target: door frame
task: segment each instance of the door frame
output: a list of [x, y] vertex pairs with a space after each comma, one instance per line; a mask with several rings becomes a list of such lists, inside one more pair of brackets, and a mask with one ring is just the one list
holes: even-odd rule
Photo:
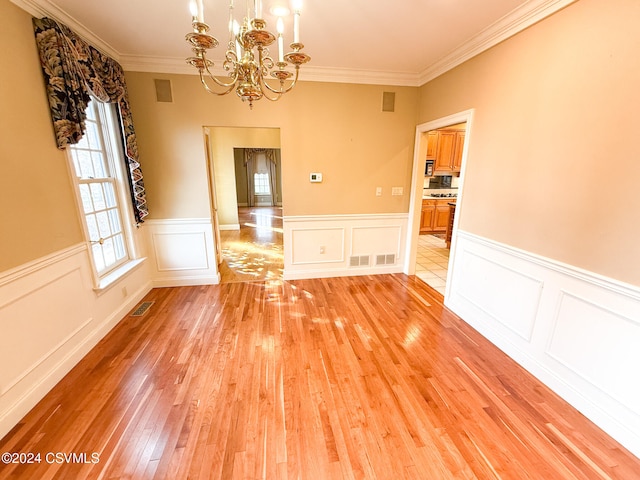
[[[457, 200], [456, 214], [454, 220], [449, 260], [449, 269], [451, 270], [456, 251], [456, 235], [461, 211], [464, 181], [468, 154], [468, 147], [473, 126], [473, 120], [475, 109], [469, 109], [417, 125], [416, 130], [412, 175], [410, 203], [409, 207], [407, 235], [403, 273], [410, 275], [415, 274], [420, 223], [420, 218], [424, 177], [425, 160], [420, 153], [426, 150], [427, 137], [422, 135], [429, 131], [449, 126], [458, 123], [467, 122], [466, 131], [463, 149]], [[447, 281], [445, 292], [445, 302], [447, 301], [451, 282]]]
[[[216, 264], [218, 267], [222, 262], [222, 256], [220, 230], [218, 215], [218, 204], [216, 192], [216, 188], [215, 175], [212, 155], [211, 144], [210, 130], [207, 126], [203, 128], [208, 181], [210, 192], [209, 196], [210, 202], [211, 219], [214, 237], [215, 248]], [[220, 275], [218, 271], [218, 276]]]

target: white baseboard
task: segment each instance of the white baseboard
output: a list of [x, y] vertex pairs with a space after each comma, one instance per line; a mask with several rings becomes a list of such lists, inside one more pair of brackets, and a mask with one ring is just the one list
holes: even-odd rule
[[449, 274], [445, 304], [449, 308], [636, 455], [640, 457], [640, 384], [638, 377], [640, 354], [640, 288], [458, 230], [456, 238], [451, 270]]
[[239, 223], [237, 224], [231, 224], [219, 225], [219, 229], [222, 231], [235, 231], [240, 230], [240, 225]]
[[220, 276], [219, 274], [215, 276], [197, 276], [189, 277], [187, 276], [179, 278], [154, 278], [152, 283], [154, 288], [174, 287], [185, 286], [208, 285], [215, 285], [220, 283]]
[[331, 269], [319, 269], [297, 270], [289, 272], [285, 271], [282, 277], [286, 280], [295, 280], [315, 278], [328, 278], [348, 276], [355, 276], [374, 275], [400, 273], [403, 271], [401, 265], [397, 265], [392, 267], [377, 267], [370, 268], [366, 267]]
[[152, 288], [145, 268], [137, 269], [118, 282], [121, 287], [98, 293], [94, 291], [89, 257], [85, 245], [79, 245], [53, 254], [2, 274], [0, 280], [0, 327], [3, 331], [0, 354], [0, 438], [4, 435], [110, 331]]
[[[287, 216], [283, 218], [284, 260], [284, 279], [323, 278], [335, 276], [351, 276], [393, 273], [397, 273], [402, 271], [407, 228], [407, 214], [365, 214], [353, 215]], [[382, 256], [384, 261], [378, 261]]]

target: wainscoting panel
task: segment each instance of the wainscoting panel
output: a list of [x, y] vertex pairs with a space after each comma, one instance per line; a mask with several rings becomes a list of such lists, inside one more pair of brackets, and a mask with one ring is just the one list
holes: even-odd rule
[[640, 361], [640, 288], [573, 267], [459, 230], [455, 241], [447, 295], [444, 302], [448, 307], [636, 455], [640, 457], [640, 383], [637, 378]]
[[325, 263], [340, 263], [344, 262], [345, 238], [345, 228], [340, 227], [338, 228], [296, 228], [291, 231], [291, 255], [292, 265], [316, 264]]
[[[543, 284], [541, 280], [530, 277], [518, 271], [472, 252], [464, 251], [462, 260], [466, 274], [461, 279], [461, 294], [464, 298], [493, 319], [511, 330], [526, 341], [530, 341], [540, 299]], [[502, 285], [500, 289], [495, 288], [496, 284]]]
[[351, 246], [351, 255], [395, 254], [397, 259], [400, 255], [401, 241], [403, 238], [402, 226], [398, 225], [383, 225], [374, 227], [353, 227], [352, 232], [353, 232]]
[[[336, 276], [363, 275], [402, 272], [403, 253], [400, 246], [405, 243], [407, 227], [407, 214], [380, 214], [378, 215], [332, 215], [310, 216], [285, 216], [283, 221], [285, 261], [284, 266], [284, 279], [316, 278]], [[385, 260], [383, 264], [376, 263], [377, 256], [384, 256]]]
[[[39, 278], [45, 283], [32, 285], [17, 298], [11, 299], [0, 305], [0, 352], [12, 361], [2, 363], [0, 371], [0, 397], [4, 394], [66, 343], [91, 322], [91, 316], [87, 296], [81, 295], [73, 301], [69, 302], [69, 292], [82, 292], [84, 284], [80, 267], [76, 265], [68, 265], [69, 270], [60, 272], [55, 278]], [[52, 311], [56, 313], [64, 323], [48, 321]]]
[[[640, 374], [637, 370], [640, 366], [640, 317], [632, 318], [623, 313], [624, 299], [611, 299], [616, 302], [608, 305], [595, 303], [588, 298], [562, 291], [547, 353], [557, 361], [581, 377], [595, 388], [605, 392], [629, 409], [640, 408]], [[635, 379], [629, 376], [631, 366], [635, 366]], [[611, 369], [611, 365], [621, 365], [627, 367]]]
[[219, 275], [217, 267], [212, 222], [208, 219], [165, 219], [163, 220], [147, 220], [145, 224], [153, 285], [159, 287], [210, 284], [219, 284]]
[[187, 270], [206, 270], [210, 268], [209, 259], [207, 254], [206, 237], [204, 232], [185, 233], [183, 232], [177, 232], [173, 233], [154, 233], [153, 238], [154, 253], [156, 260], [156, 268], [160, 272]]
[[95, 344], [132, 309], [151, 288], [146, 262], [142, 261], [125, 275], [101, 291], [94, 291], [90, 260], [86, 245], [80, 244], [5, 272], [0, 272], [0, 376], [0, 437], [5, 435]]

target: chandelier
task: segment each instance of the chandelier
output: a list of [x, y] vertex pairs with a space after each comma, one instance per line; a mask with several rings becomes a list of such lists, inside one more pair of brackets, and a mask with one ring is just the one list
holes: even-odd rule
[[[299, 40], [301, 0], [294, 0], [294, 40], [290, 45], [291, 51], [285, 54], [283, 37], [284, 25], [282, 15], [289, 14], [288, 9], [272, 10], [279, 17], [277, 23], [277, 36], [266, 30], [266, 23], [262, 16], [262, 0], [247, 0], [246, 13], [240, 25], [235, 19], [233, 0], [229, 2], [229, 39], [222, 66], [227, 75], [218, 78], [211, 72], [214, 62], [207, 58], [207, 50], [217, 47], [219, 43], [217, 39], [208, 33], [210, 26], [204, 22], [203, 0], [192, 0], [190, 6], [193, 30], [185, 36], [195, 55], [185, 60], [198, 70], [201, 82], [207, 92], [218, 95], [226, 95], [235, 89], [238, 96], [252, 108], [253, 102], [263, 98], [274, 101], [293, 89], [297, 82], [300, 66], [310, 60], [309, 56], [301, 51], [304, 46]], [[278, 62], [274, 61], [267, 47], [277, 39], [278, 49]], [[293, 65], [294, 71], [286, 70]]]

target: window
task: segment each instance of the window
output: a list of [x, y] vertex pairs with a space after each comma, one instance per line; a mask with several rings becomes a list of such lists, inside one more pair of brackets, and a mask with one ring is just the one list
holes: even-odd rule
[[130, 259], [130, 246], [123, 219], [128, 220], [123, 214], [122, 204], [125, 199], [120, 196], [120, 180], [122, 176], [122, 145], [120, 129], [115, 116], [115, 107], [111, 104], [104, 104], [92, 98], [87, 108], [86, 133], [78, 144], [68, 147], [73, 166], [73, 175], [78, 189], [80, 208], [83, 215], [87, 239], [90, 243], [91, 254], [98, 279], [102, 278], [122, 265]]
[[254, 191], [255, 195], [270, 195], [269, 177], [269, 173], [254, 173]]

